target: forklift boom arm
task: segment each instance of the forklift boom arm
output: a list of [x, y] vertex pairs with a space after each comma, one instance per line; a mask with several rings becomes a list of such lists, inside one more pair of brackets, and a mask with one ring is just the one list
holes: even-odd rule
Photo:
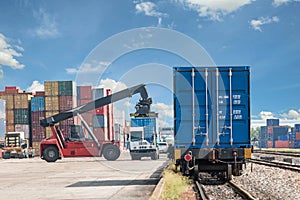
[[53, 125], [69, 118], [72, 118], [78, 114], [81, 114], [112, 103], [116, 102], [125, 98], [131, 97], [131, 96], [135, 94], [140, 93], [141, 97], [140, 102], [148, 102], [148, 106], [150, 110], [150, 104], [152, 103], [152, 99], [148, 98], [148, 94], [146, 89], [145, 84], [139, 84], [141, 85], [134, 86], [112, 94], [96, 100], [90, 102], [84, 105], [79, 106], [75, 108], [61, 112], [57, 114], [44, 119], [40, 120], [40, 125], [44, 127], [53, 126], [55, 126]]

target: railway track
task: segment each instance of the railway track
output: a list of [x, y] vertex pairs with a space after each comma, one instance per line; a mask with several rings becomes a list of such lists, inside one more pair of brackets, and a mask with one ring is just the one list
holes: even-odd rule
[[[231, 190], [241, 198], [239, 199], [254, 200], [256, 199], [247, 191], [234, 182], [232, 181], [230, 181], [226, 183], [221, 185], [210, 185], [210, 187], [215, 187], [219, 191], [221, 186], [223, 190]], [[199, 183], [199, 180], [195, 180], [195, 184], [198, 195], [198, 199], [204, 200], [215, 199], [236, 199], [237, 197], [231, 193], [231, 197], [230, 194], [230, 192], [224, 192], [224, 194], [217, 194], [222, 196], [222, 198], [221, 198], [218, 196], [214, 197], [208, 194], [207, 193], [203, 184]]]
[[300, 165], [296, 165], [287, 163], [279, 162], [272, 162], [260, 159], [251, 158], [250, 161], [250, 162], [263, 165], [274, 167], [276, 167], [289, 170], [300, 172]]
[[260, 153], [265, 154], [280, 155], [285, 156], [296, 157], [300, 157], [300, 153], [284, 152], [270, 151], [258, 150], [254, 150], [253, 154], [254, 153]]

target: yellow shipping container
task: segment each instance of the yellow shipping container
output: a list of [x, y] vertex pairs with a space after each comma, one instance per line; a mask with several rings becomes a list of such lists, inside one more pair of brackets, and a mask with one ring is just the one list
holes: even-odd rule
[[1, 94], [0, 99], [2, 99], [6, 101], [6, 109], [14, 109], [14, 95], [10, 94], [5, 94], [7, 95], [2, 95]]
[[47, 118], [54, 115], [59, 113], [59, 111], [57, 110], [55, 111], [46, 111], [45, 114], [46, 119]]
[[58, 81], [45, 81], [44, 84], [45, 96], [57, 96], [59, 95], [58, 88]]
[[48, 111], [55, 111], [57, 110], [58, 112], [59, 108], [59, 97], [57, 96], [49, 96], [45, 97], [45, 110]]
[[6, 113], [6, 124], [14, 124], [14, 110], [10, 109], [12, 110], [8, 110], [7, 108]]
[[52, 136], [53, 135], [52, 131], [50, 127], [46, 127], [46, 138], [48, 138]]
[[16, 94], [14, 97], [14, 108], [17, 109], [27, 109], [29, 106], [29, 100], [34, 96], [27, 94]]
[[39, 156], [40, 154], [40, 142], [32, 142], [32, 146], [35, 150], [35, 156]]

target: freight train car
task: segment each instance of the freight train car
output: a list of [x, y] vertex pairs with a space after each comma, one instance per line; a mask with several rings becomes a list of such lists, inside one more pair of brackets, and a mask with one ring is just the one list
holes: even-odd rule
[[218, 177], [230, 179], [232, 175], [240, 175], [243, 165], [247, 158], [251, 158], [250, 129], [250, 106], [249, 67], [174, 67], [174, 119], [175, 145], [174, 143], [176, 165], [180, 167], [182, 173], [186, 175], [193, 175], [198, 176], [199, 172], [207, 172]]

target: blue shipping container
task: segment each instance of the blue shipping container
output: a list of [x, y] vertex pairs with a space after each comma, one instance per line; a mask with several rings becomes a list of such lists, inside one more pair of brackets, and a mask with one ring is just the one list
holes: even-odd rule
[[296, 133], [294, 132], [290, 132], [289, 135], [289, 140], [296, 140]]
[[279, 126], [279, 119], [267, 119], [267, 126]]
[[266, 126], [261, 126], [261, 131], [259, 131], [263, 134], [267, 134], [268, 132], [268, 127]]
[[300, 140], [296, 140], [295, 142], [294, 140], [294, 147], [296, 148], [300, 148]]
[[175, 111], [174, 115], [175, 119], [174, 123], [175, 131], [175, 148], [229, 148], [250, 147], [250, 76], [249, 67], [195, 67], [174, 67], [174, 105]]
[[294, 127], [295, 127], [294, 131], [296, 132], [300, 132], [300, 124], [295, 124]]
[[154, 136], [155, 134], [155, 138], [157, 138], [158, 128], [157, 122], [157, 118], [153, 117], [138, 117], [134, 118], [131, 118], [131, 127], [142, 127], [146, 128], [143, 130], [145, 131], [144, 136], [145, 137], [144, 139], [151, 143], [153, 142]]
[[281, 135], [283, 136], [278, 136], [278, 140], [288, 140], [288, 136], [286, 135]]
[[45, 98], [40, 96], [35, 97], [31, 98], [31, 111], [34, 112], [44, 111], [45, 109]]

